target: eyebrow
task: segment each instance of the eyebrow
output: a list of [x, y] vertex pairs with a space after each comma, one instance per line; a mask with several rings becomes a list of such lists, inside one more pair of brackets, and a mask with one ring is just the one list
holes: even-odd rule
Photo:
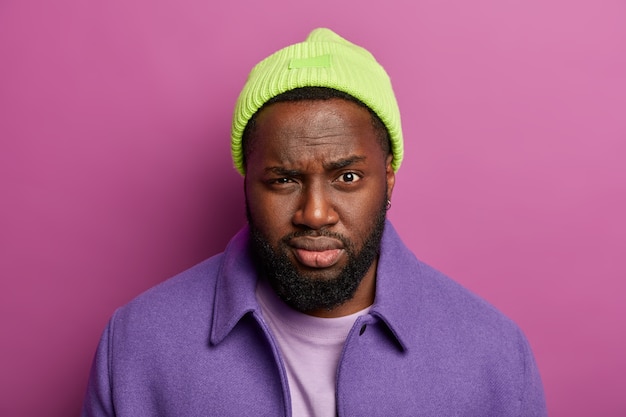
[[[356, 163], [366, 160], [366, 156], [353, 156], [346, 158], [335, 161], [333, 161], [323, 164], [324, 170], [331, 171], [341, 169], [349, 166]], [[293, 177], [301, 175], [301, 171], [296, 169], [290, 169], [278, 166], [271, 166], [273, 167], [268, 167], [263, 170], [267, 173], [272, 173], [276, 175]]]
[[366, 160], [366, 156], [353, 156], [346, 158], [324, 164], [324, 168], [327, 170], [335, 170], [347, 167], [353, 164]]
[[298, 176], [300, 173], [300, 171], [291, 169], [287, 169], [282, 167], [269, 167], [264, 170], [267, 173], [272, 173], [276, 175], [292, 177], [294, 176]]

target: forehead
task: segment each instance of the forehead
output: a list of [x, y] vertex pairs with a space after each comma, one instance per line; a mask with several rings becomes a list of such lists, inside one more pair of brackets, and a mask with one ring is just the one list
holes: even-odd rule
[[256, 164], [277, 164], [289, 166], [318, 162], [357, 156], [364, 159], [383, 159], [383, 152], [369, 111], [355, 103], [341, 99], [329, 99], [274, 103], [262, 109], [257, 116], [252, 148], [248, 160], [248, 171]]

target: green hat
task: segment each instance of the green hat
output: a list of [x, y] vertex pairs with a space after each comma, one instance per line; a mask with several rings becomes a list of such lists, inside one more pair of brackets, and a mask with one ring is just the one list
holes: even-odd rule
[[335, 89], [351, 95], [362, 102], [377, 114], [388, 130], [393, 156], [392, 166], [395, 172], [400, 166], [403, 155], [403, 141], [399, 108], [391, 84], [389, 77], [383, 68], [368, 51], [348, 41], [326, 28], [319, 28], [312, 31], [304, 42], [289, 46], [278, 51], [263, 60], [252, 69], [236, 103], [231, 132], [231, 148], [234, 165], [241, 174], [245, 174], [243, 163], [242, 136], [247, 123], [258, 110], [270, 99], [287, 91], [303, 87], [325, 87]]

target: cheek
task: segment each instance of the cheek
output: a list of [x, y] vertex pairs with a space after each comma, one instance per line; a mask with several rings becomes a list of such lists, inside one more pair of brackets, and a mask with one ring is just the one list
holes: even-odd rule
[[355, 195], [348, 195], [338, 200], [337, 205], [342, 224], [352, 232], [360, 234], [365, 234], [370, 231], [373, 225], [373, 220], [378, 216], [383, 204], [386, 200], [386, 195], [382, 186], [380, 189], [372, 190], [357, 196]]
[[277, 236], [284, 234], [284, 229], [291, 223], [292, 211], [292, 205], [288, 199], [250, 187], [246, 189], [247, 202], [252, 219], [255, 223], [256, 227], [263, 231], [266, 236], [276, 235]]

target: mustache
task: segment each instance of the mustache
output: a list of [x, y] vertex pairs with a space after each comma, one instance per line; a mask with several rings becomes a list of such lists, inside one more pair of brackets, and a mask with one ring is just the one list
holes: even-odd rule
[[291, 239], [301, 237], [325, 237], [335, 239], [341, 241], [344, 246], [348, 247], [352, 246], [350, 241], [344, 236], [342, 234], [323, 229], [318, 230], [305, 230], [295, 231], [281, 238], [281, 242], [288, 243]]

